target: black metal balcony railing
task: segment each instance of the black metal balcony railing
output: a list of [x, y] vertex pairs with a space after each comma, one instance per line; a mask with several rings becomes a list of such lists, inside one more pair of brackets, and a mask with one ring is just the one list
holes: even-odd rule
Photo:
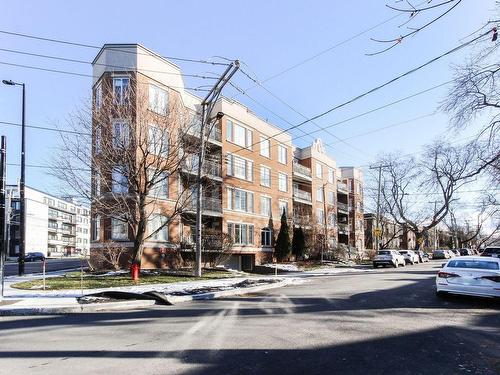
[[349, 208], [347, 204], [339, 202], [337, 204], [338, 211], [339, 210], [348, 212]]
[[[210, 211], [215, 212], [222, 213], [222, 203], [220, 199], [214, 198], [203, 197], [202, 200], [202, 210], [205, 211]], [[186, 209], [191, 211], [195, 211], [196, 209], [196, 199], [195, 197], [191, 197], [186, 203]]]
[[[209, 175], [217, 177], [221, 177], [222, 173], [221, 164], [215, 161], [209, 160], [205, 160], [203, 164], [203, 173]], [[191, 154], [193, 155], [187, 155], [182, 165], [184, 169], [191, 173], [196, 174], [197, 172], [199, 160], [197, 155]]]
[[337, 189], [339, 190], [348, 192], [349, 191], [348, 187], [346, 183], [342, 182], [338, 181], [340, 182], [337, 182]]
[[345, 233], [349, 231], [349, 227], [348, 224], [346, 224], [338, 223], [338, 228], [340, 233], [341, 232]]
[[293, 172], [296, 173], [309, 177], [311, 177], [311, 169], [296, 162], [293, 162]]

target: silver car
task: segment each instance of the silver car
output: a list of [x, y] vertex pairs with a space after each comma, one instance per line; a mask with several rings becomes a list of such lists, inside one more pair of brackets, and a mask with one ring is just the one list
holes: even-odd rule
[[405, 266], [405, 260], [403, 256], [396, 250], [391, 250], [380, 250], [374, 258], [373, 261], [373, 267], [376, 268], [379, 266], [383, 266], [390, 265], [396, 268], [401, 265], [401, 266]]

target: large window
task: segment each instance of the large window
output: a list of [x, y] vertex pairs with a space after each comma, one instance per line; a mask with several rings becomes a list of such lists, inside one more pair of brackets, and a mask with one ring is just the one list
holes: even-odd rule
[[111, 239], [114, 240], [127, 240], [128, 238], [128, 226], [127, 222], [119, 219], [113, 218], [111, 220]]
[[244, 127], [229, 120], [227, 120], [226, 131], [227, 134], [225, 139], [242, 147], [252, 149], [252, 131]]
[[244, 190], [233, 188], [227, 188], [228, 198], [228, 204], [227, 202], [228, 209], [245, 212], [253, 213], [254, 209], [253, 200], [253, 193]]
[[127, 193], [128, 191], [128, 179], [126, 171], [126, 168], [122, 166], [118, 166], [112, 169], [112, 192], [115, 193]]
[[117, 78], [113, 78], [113, 83], [114, 103], [117, 104], [128, 104], [129, 96], [129, 78], [121, 77], [115, 77]]
[[164, 199], [168, 198], [169, 192], [169, 175], [165, 172], [160, 172], [154, 175], [152, 171], [148, 170], [148, 178], [150, 182], [153, 182], [153, 185], [150, 190], [149, 195], [154, 197], [158, 199]]
[[94, 143], [95, 151], [98, 155], [100, 153], [102, 149], [101, 146], [102, 139], [101, 132], [101, 125], [98, 123], [97, 122], [95, 129], [95, 136]]
[[233, 243], [236, 245], [246, 245], [254, 243], [254, 226], [249, 224], [235, 223], [228, 223], [228, 232], [229, 236], [233, 239]]
[[271, 204], [271, 197], [261, 196], [260, 203], [260, 211], [262, 215], [269, 217], [271, 216], [271, 209], [272, 211]]
[[335, 196], [334, 191], [329, 191], [328, 194], [328, 203], [332, 205], [334, 205], [335, 201]]
[[155, 85], [151, 84], [149, 86], [149, 109], [157, 113], [162, 115], [166, 115], [168, 110], [168, 92]]
[[260, 171], [260, 184], [263, 186], [267, 187], [271, 187], [271, 169], [267, 167], [261, 166]]
[[272, 246], [272, 230], [268, 228], [263, 228], [261, 231], [261, 246]]
[[154, 125], [150, 125], [148, 129], [148, 151], [153, 154], [166, 157], [168, 155], [169, 145], [169, 133], [165, 130], [163, 130]]
[[102, 105], [102, 86], [100, 82], [96, 87], [95, 90], [95, 107], [96, 109], [100, 109]]
[[152, 240], [159, 241], [168, 241], [168, 230], [167, 217], [159, 214], [152, 214], [149, 220], [148, 225], [148, 230]]
[[287, 217], [288, 217], [288, 202], [283, 200], [280, 200], [279, 203], [279, 205], [280, 217], [284, 212]]
[[324, 224], [324, 210], [322, 209], [317, 209], [316, 216], [317, 216], [317, 220], [319, 224]]
[[321, 178], [322, 178], [323, 174], [322, 164], [318, 163], [316, 163], [316, 177]]
[[323, 189], [322, 187], [318, 187], [316, 193], [316, 201], [321, 202], [325, 201], [324, 200]]
[[126, 147], [128, 146], [129, 142], [130, 131], [128, 123], [126, 121], [118, 120], [113, 121], [113, 145], [115, 148]]
[[332, 168], [328, 168], [328, 182], [332, 184], [334, 183], [334, 170]]
[[253, 161], [249, 160], [229, 154], [227, 156], [227, 175], [250, 181], [254, 180], [253, 179]]
[[286, 147], [282, 145], [278, 145], [278, 161], [283, 164], [287, 164], [287, 149]]
[[287, 174], [280, 172], [278, 174], [278, 187], [279, 191], [286, 192], [288, 191], [288, 178]]
[[261, 136], [260, 139], [260, 155], [270, 158], [270, 141], [267, 137]]

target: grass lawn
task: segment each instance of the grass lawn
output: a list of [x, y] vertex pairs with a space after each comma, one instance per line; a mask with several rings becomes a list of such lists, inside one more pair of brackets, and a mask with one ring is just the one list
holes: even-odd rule
[[[129, 273], [114, 275], [102, 275], [102, 276], [84, 273], [83, 282], [83, 288], [87, 289], [117, 287], [147, 284], [172, 283], [186, 281], [205, 280], [225, 278], [238, 276], [238, 274], [225, 271], [220, 271], [204, 270], [201, 278], [187, 275], [181, 275], [145, 273], [141, 275], [139, 281], [135, 282], [131, 280]], [[50, 277], [46, 278], [46, 290], [80, 289], [82, 285], [80, 272], [71, 272], [59, 277]], [[39, 290], [43, 288], [43, 279], [37, 279], [30, 281], [20, 282], [12, 285], [12, 287], [20, 289]]]

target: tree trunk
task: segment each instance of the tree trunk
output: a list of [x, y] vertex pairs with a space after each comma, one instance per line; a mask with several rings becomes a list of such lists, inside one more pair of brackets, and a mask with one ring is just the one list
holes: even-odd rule
[[422, 232], [418, 231], [419, 232], [415, 232], [415, 237], [416, 235], [415, 242], [415, 249], [416, 251], [420, 250], [420, 246], [421, 247], [423, 242], [424, 236]]

